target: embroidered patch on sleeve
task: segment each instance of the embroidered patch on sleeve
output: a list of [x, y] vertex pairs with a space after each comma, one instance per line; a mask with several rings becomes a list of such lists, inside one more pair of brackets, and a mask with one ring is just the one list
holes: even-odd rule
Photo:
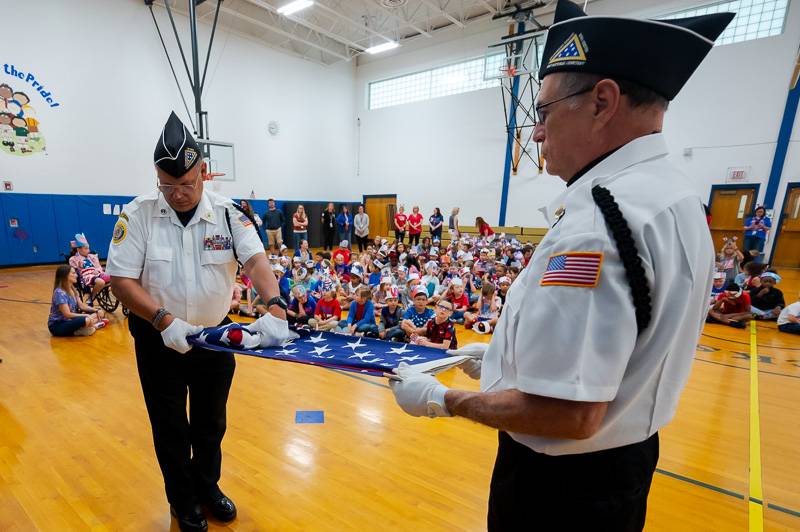
[[247, 215], [242, 214], [239, 219], [239, 220], [244, 227], [251, 226], [252, 224], [251, 220], [246, 216]]
[[112, 242], [114, 245], [118, 245], [126, 238], [127, 234], [127, 226], [125, 222], [121, 219], [116, 222], [114, 228], [112, 238]]
[[592, 288], [597, 286], [599, 279], [603, 257], [603, 252], [568, 252], [553, 255], [549, 257], [546, 269], [540, 281], [540, 286], [568, 286]]

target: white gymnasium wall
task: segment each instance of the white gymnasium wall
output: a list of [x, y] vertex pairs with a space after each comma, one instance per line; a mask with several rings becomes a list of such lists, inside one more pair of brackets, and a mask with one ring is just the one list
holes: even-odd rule
[[[154, 187], [152, 154], [157, 136], [171, 109], [188, 125], [188, 121], [147, 7], [139, 0], [41, 0], [34, 2], [16, 2], [13, 19], [26, 21], [26, 37], [8, 38], [0, 50], [0, 83], [11, 83], [16, 90], [25, 83], [6, 74], [1, 67], [7, 63], [38, 77], [61, 105], [51, 109], [39, 95], [26, 86], [47, 141], [47, 153], [18, 158], [0, 152], [0, 180], [13, 180], [15, 192], [39, 193], [136, 195]], [[236, 182], [216, 185], [224, 195], [247, 196], [253, 189], [258, 198], [355, 200], [355, 153], [354, 64], [345, 62], [329, 68], [274, 50], [261, 43], [218, 28], [204, 93], [204, 107], [209, 113], [211, 138], [235, 143]], [[164, 8], [154, 8], [191, 110], [193, 106], [184, 71]], [[186, 17], [175, 15], [187, 54], [189, 29]], [[200, 25], [202, 61], [211, 26]], [[267, 123], [275, 119], [281, 128], [277, 138], [267, 135]]]
[[[452, 31], [453, 41], [431, 45], [418, 41], [402, 54], [362, 62], [357, 69], [357, 113], [360, 118], [360, 176], [369, 193], [397, 193], [401, 203], [420, 205], [426, 214], [436, 205], [448, 212], [453, 205], [461, 205], [463, 224], [472, 224], [477, 214], [495, 224], [498, 220], [505, 145], [500, 88], [490, 89], [371, 111], [367, 109], [367, 83], [482, 55], [488, 45], [496, 42], [507, 32], [507, 23], [485, 23], [486, 31], [468, 36]], [[751, 181], [761, 183], [760, 198], [764, 195], [790, 79], [800, 39], [800, 3], [792, 2], [783, 35], [715, 48], [667, 113], [665, 129], [674, 160], [692, 176], [699, 193], [708, 198], [712, 184], [724, 183], [727, 167], [750, 166]], [[538, 175], [530, 164], [511, 180], [506, 225], [544, 226], [544, 217], [537, 211], [564, 188], [556, 177]], [[652, 16], [699, 4], [699, 0], [666, 2], [650, 0], [599, 1], [590, 3], [590, 13]], [[793, 142], [784, 172], [784, 182], [800, 180], [800, 148]], [[775, 208], [781, 205], [785, 183], [781, 184]], [[683, 157], [684, 148], [693, 147], [691, 156]]]

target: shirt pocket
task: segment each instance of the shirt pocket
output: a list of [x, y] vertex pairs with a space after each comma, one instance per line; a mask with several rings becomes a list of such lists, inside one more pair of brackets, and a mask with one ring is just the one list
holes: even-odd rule
[[230, 298], [233, 285], [236, 268], [236, 260], [231, 249], [225, 250], [203, 250], [200, 254], [201, 271], [200, 272], [202, 287], [208, 294], [209, 298]]
[[174, 282], [173, 275], [173, 267], [174, 257], [173, 248], [166, 246], [148, 246], [146, 253], [146, 265], [148, 284], [156, 288], [161, 289], [171, 286]]

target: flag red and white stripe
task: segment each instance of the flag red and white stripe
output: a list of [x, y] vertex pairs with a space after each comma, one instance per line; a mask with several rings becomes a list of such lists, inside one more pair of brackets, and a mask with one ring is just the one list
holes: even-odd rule
[[541, 278], [540, 285], [545, 286], [561, 286], [594, 287], [598, 284], [603, 256], [602, 252], [568, 252], [554, 255], [549, 258], [546, 270]]

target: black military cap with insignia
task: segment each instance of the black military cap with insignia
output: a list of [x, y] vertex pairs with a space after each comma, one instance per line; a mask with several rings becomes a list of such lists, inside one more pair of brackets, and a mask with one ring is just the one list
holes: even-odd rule
[[734, 17], [735, 13], [721, 13], [685, 18], [665, 20], [634, 19], [616, 16], [589, 16], [577, 5], [567, 0], [558, 0], [553, 26], [549, 28], [543, 54], [544, 59], [539, 71], [539, 79], [556, 72], [576, 72], [600, 75], [635, 83], [656, 92], [668, 100], [673, 100], [712, 48], [715, 41]]
[[164, 127], [154, 150], [154, 164], [172, 177], [179, 178], [186, 174], [201, 158], [201, 149], [190, 132], [180, 120], [172, 111]]

